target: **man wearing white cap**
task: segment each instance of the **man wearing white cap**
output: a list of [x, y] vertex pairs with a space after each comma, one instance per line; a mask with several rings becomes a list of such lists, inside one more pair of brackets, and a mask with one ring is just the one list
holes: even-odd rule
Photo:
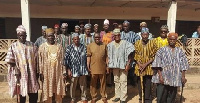
[[47, 29], [47, 26], [42, 26], [42, 36], [41, 36], [38, 38], [37, 39], [34, 44], [35, 46], [39, 47], [42, 43], [46, 42], [46, 34], [45, 30]]
[[[141, 22], [140, 25], [140, 31], [143, 27], [147, 28], [147, 23], [145, 22]], [[152, 39], [153, 37], [152, 33], [149, 33], [149, 35], [148, 39]], [[142, 39], [141, 32], [139, 32], [136, 34], [140, 36], [140, 41]]]
[[89, 24], [87, 24], [84, 26], [85, 30], [85, 34], [81, 34], [79, 37], [80, 39], [80, 43], [86, 45], [86, 46], [91, 43], [95, 41], [94, 40], [93, 35], [91, 35], [91, 24], [87, 23]]
[[80, 34], [80, 26], [76, 25], [74, 29], [74, 32]]
[[99, 25], [98, 24], [94, 24], [93, 31], [94, 32], [90, 34], [93, 35], [96, 33], [98, 33], [98, 29]]
[[130, 59], [129, 57], [130, 53], [134, 51], [134, 45], [129, 42], [125, 40], [121, 40], [120, 33], [120, 29], [114, 29], [114, 41], [113, 41], [107, 45], [108, 51], [108, 68], [113, 70], [114, 79], [115, 87], [115, 100], [114, 98], [113, 102], [118, 102], [120, 99], [120, 103], [125, 103], [127, 96], [127, 79], [128, 71], [130, 68], [131, 57]]
[[79, 84], [81, 89], [81, 98], [83, 103], [87, 103], [86, 91], [87, 87], [86, 80], [86, 75], [88, 75], [87, 62], [86, 50], [86, 46], [80, 43], [80, 41], [78, 33], [74, 33], [72, 34], [73, 44], [69, 45], [66, 50], [65, 59], [65, 64], [68, 71], [68, 75], [71, 79], [70, 92], [71, 100], [72, 98], [71, 103], [76, 103], [76, 99], [75, 96], [77, 83], [79, 80]]
[[[29, 97], [29, 102], [32, 103], [37, 103], [38, 95], [37, 91], [38, 93], [39, 85], [37, 79], [38, 79], [37, 60], [37, 48], [32, 42], [28, 41], [26, 41], [26, 29], [24, 28], [25, 27], [21, 25], [16, 29], [17, 33], [18, 41], [11, 44], [10, 48], [8, 50], [7, 55], [5, 59], [8, 65], [8, 80], [11, 97], [13, 97], [18, 94], [20, 94], [20, 103], [25, 103], [26, 101], [26, 96], [28, 93]], [[18, 90], [16, 84], [20, 84], [20, 88]]]

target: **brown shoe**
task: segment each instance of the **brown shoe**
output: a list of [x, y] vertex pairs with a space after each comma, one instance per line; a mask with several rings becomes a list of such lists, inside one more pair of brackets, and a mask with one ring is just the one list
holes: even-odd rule
[[107, 99], [103, 99], [103, 101], [102, 99], [103, 103], [108, 103]]
[[83, 103], [88, 103], [88, 101], [86, 100], [84, 100]]

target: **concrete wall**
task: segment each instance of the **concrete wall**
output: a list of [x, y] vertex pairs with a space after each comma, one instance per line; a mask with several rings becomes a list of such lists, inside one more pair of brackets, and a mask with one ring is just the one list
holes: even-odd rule
[[[152, 16], [153, 17], [160, 17], [162, 21], [167, 19], [167, 13], [168, 9], [166, 8], [139, 8], [119, 7], [95, 7], [67, 6], [54, 6], [34, 5], [30, 5], [30, 14], [31, 18], [55, 18], [74, 19], [106, 19], [104, 18], [111, 19], [123, 19], [142, 20], [150, 20]], [[21, 15], [20, 5], [14, 4], [0, 4], [0, 17], [20, 17]], [[177, 20], [192, 21], [199, 21], [200, 15], [200, 10], [196, 11], [192, 9], [179, 9], [178, 7], [177, 14]]]

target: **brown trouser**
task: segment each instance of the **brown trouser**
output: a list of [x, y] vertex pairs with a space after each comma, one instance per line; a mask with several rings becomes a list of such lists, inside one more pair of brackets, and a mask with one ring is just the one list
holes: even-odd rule
[[107, 96], [106, 91], [106, 74], [91, 74], [91, 78], [90, 89], [91, 96], [93, 100], [97, 99], [97, 85], [96, 87], [97, 83], [98, 77], [100, 80], [100, 93], [102, 97], [102, 99], [106, 99]]

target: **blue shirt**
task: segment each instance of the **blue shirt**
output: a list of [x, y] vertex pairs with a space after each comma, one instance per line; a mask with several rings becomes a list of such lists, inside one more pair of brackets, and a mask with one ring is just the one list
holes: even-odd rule
[[138, 36], [135, 32], [131, 31], [127, 32], [129, 33], [125, 33], [123, 30], [121, 33], [121, 39], [124, 40], [125, 40], [133, 44], [134, 45], [137, 40], [140, 40], [139, 34]]

